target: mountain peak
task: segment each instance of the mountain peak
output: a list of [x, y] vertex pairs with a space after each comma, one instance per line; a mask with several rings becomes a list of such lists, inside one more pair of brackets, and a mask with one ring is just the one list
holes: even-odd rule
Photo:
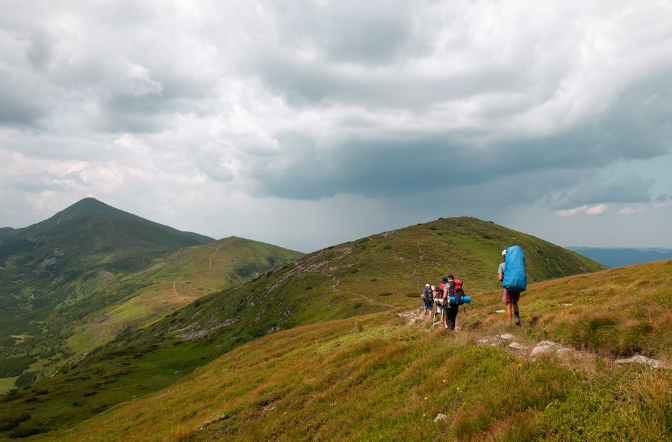
[[75, 203], [54, 215], [48, 219], [35, 225], [41, 227], [52, 227], [74, 218], [81, 216], [94, 215], [109, 215], [128, 218], [142, 219], [140, 217], [115, 208], [104, 203], [92, 197], [87, 197]]
[[171, 227], [151, 221], [134, 214], [115, 208], [92, 197], [86, 197], [45, 220], [28, 227], [32, 230], [50, 229], [78, 217], [102, 215], [135, 220], [143, 223], [152, 225], [166, 231], [194, 240], [199, 243], [203, 244], [213, 242], [214, 239], [197, 233], [180, 231]]

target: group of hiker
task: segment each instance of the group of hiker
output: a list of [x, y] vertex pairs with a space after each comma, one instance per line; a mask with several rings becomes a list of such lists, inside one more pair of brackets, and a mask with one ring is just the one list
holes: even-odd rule
[[[460, 305], [471, 303], [471, 298], [466, 295], [463, 288], [463, 281], [455, 278], [451, 273], [444, 277], [438, 285], [434, 286], [427, 283], [421, 295], [424, 305], [423, 319], [428, 320], [440, 316], [440, 324], [442, 329], [455, 330], [456, 320]], [[527, 283], [524, 252], [519, 246], [512, 246], [502, 251], [502, 261], [499, 265], [498, 272], [498, 278], [504, 288], [502, 300], [506, 305], [507, 318], [510, 323], [514, 319], [517, 326], [521, 325], [518, 302], [522, 291], [526, 290]]]
[[[455, 330], [456, 319], [460, 305], [471, 301], [465, 294], [463, 288], [463, 281], [459, 279], [455, 279], [451, 273], [442, 278], [441, 282], [437, 286], [433, 286], [426, 284], [421, 296], [424, 304], [424, 319], [432, 318], [432, 316], [440, 316], [440, 322], [441, 328], [446, 329]], [[436, 305], [436, 310], [434, 313], [434, 305]]]

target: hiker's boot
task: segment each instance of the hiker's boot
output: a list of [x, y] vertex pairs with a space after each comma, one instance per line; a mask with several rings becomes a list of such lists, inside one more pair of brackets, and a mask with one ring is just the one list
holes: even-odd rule
[[521, 326], [521, 322], [520, 319], [519, 314], [515, 314], [515, 323], [517, 326]]

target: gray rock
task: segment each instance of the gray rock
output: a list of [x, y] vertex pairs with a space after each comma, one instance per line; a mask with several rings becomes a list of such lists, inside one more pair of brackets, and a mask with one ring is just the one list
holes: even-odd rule
[[534, 347], [530, 354], [530, 356], [534, 356], [552, 351], [554, 348], [559, 346], [560, 345], [556, 343], [551, 341], [542, 341]]
[[509, 348], [518, 349], [526, 349], [527, 347], [523, 345], [516, 342], [511, 342], [513, 343], [509, 344]]
[[433, 421], [435, 423], [436, 423], [442, 420], [446, 420], [447, 418], [447, 416], [445, 414], [439, 413]]
[[640, 355], [636, 355], [632, 357], [627, 359], [619, 359], [615, 360], [615, 364], [632, 363], [639, 363], [646, 364], [654, 368], [660, 368], [666, 365], [661, 361], [653, 359]]

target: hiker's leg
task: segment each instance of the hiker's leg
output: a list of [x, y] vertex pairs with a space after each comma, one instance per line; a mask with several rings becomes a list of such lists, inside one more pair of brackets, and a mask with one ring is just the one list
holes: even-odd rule
[[506, 306], [506, 312], [508, 321], [511, 322], [512, 320], [512, 305], [509, 301]]
[[456, 318], [458, 310], [457, 308], [450, 308], [448, 311], [447, 328], [450, 328], [450, 330], [455, 330], [456, 320]]

